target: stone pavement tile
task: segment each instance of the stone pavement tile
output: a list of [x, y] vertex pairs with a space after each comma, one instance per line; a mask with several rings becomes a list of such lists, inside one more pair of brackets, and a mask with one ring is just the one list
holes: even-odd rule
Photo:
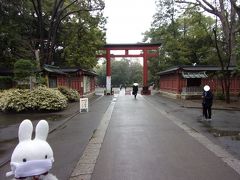
[[85, 175], [89, 174], [88, 175], [92, 173], [94, 169], [95, 164], [91, 163], [93, 164], [78, 164], [78, 165], [74, 170], [71, 176], [73, 177], [81, 175]]
[[95, 164], [97, 160], [97, 157], [95, 156], [93, 157], [81, 158], [78, 163], [79, 164], [86, 164], [90, 163], [91, 164]]
[[97, 129], [93, 135], [93, 137], [100, 137], [104, 138], [105, 134], [105, 130]]
[[101, 144], [91, 143], [89, 143], [85, 150], [85, 151], [89, 151], [89, 149], [100, 149], [101, 148]]
[[102, 137], [95, 137], [91, 139], [90, 143], [95, 144], [99, 144], [103, 143], [104, 138]]
[[80, 176], [71, 177], [69, 180], [91, 180], [91, 175], [78, 175]]
[[84, 157], [93, 156], [97, 156], [99, 153], [100, 149], [91, 148], [87, 148], [89, 149], [85, 150], [82, 156], [84, 159]]
[[99, 152], [100, 150], [94, 150], [89, 151], [85, 151], [81, 158], [80, 159], [78, 163], [79, 164], [92, 163], [96, 163], [97, 157], [98, 159]]

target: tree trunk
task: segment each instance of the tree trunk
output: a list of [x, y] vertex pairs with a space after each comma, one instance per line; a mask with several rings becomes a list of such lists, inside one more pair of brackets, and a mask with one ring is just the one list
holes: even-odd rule
[[225, 93], [224, 82], [223, 78], [220, 78], [221, 85], [222, 89], [222, 93], [225, 97]]
[[230, 103], [230, 77], [228, 71], [227, 74], [225, 78], [225, 90], [226, 88], [225, 95], [225, 99], [226, 103]]

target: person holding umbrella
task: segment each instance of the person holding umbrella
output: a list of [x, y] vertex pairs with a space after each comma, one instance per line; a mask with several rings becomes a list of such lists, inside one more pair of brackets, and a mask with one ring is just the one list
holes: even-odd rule
[[135, 100], [138, 92], [138, 83], [134, 83], [133, 86], [132, 94], [133, 94], [135, 98]]

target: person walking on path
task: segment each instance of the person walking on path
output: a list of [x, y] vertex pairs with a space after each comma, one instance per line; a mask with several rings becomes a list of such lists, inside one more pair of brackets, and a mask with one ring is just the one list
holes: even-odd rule
[[138, 92], [138, 83], [134, 83], [133, 86], [132, 94], [133, 94], [135, 98], [135, 100]]
[[211, 111], [213, 100], [213, 95], [211, 91], [209, 86], [207, 84], [206, 86], [205, 84], [203, 93], [202, 97], [203, 101], [202, 100], [203, 112], [203, 116], [207, 122], [208, 121], [211, 122], [212, 110]]

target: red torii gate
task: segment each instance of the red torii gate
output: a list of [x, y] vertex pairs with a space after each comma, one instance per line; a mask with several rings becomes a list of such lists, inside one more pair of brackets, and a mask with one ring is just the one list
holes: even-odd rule
[[[105, 58], [106, 60], [106, 87], [107, 93], [108, 95], [111, 91], [111, 58], [120, 57], [142, 57], [143, 59], [143, 89], [142, 94], [150, 94], [150, 92], [148, 89], [148, 83], [147, 85], [148, 77], [148, 58], [150, 57], [154, 57], [158, 56], [158, 52], [157, 51], [161, 44], [159, 43], [138, 43], [136, 44], [108, 44], [104, 45], [102, 49], [99, 49], [103, 51], [103, 54], [97, 55], [97, 58]], [[124, 51], [124, 54], [113, 54], [112, 55], [111, 50], [117, 50]], [[134, 53], [129, 54], [130, 49], [131, 50], [139, 50], [143, 51], [140, 54]], [[148, 52], [150, 51], [155, 51], [153, 52]]]

